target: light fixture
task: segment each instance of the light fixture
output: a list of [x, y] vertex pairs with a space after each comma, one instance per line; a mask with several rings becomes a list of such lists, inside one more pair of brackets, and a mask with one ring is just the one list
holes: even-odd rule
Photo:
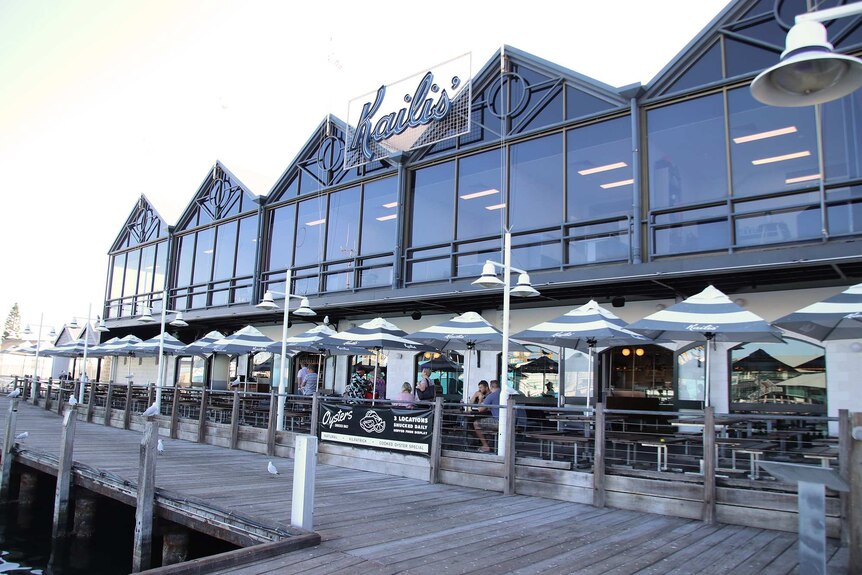
[[645, 354], [645, 350], [642, 348], [638, 348], [635, 350], [635, 354], [639, 357], [641, 357]]
[[55, 338], [57, 335], [56, 330], [52, 327], [47, 335], [51, 338]]
[[850, 56], [834, 53], [832, 44], [828, 42], [826, 27], [820, 22], [862, 13], [862, 3], [857, 3], [798, 15], [786, 38], [786, 46], [779, 63], [760, 73], [751, 84], [751, 92], [754, 98], [767, 105], [785, 107], [795, 107], [826, 103], [844, 97], [862, 86], [862, 60]]
[[500, 204], [488, 205], [490, 206], [485, 206], [485, 209], [490, 211], [502, 209], [506, 207], [506, 203], [498, 203]]
[[752, 160], [752, 165], [762, 165], [806, 157], [810, 156], [811, 152], [807, 150], [796, 152], [783, 155]]
[[79, 326], [76, 319], [74, 317], [71, 322], [68, 325], [68, 327], [73, 329], [77, 329]]
[[862, 343], [858, 342], [854, 342], [850, 344], [850, 349], [855, 353], [857, 353], [862, 352]]
[[381, 216], [376, 218], [377, 221], [381, 221], [381, 222], [395, 219], [397, 218], [397, 214], [388, 214], [390, 215]]
[[266, 310], [272, 310], [278, 308], [274, 301], [272, 291], [267, 290], [264, 295], [260, 303], [256, 304], [255, 308]]
[[152, 316], [150, 307], [144, 307], [141, 316], [137, 318], [137, 321], [144, 323], [153, 323], [156, 321]]
[[813, 174], [802, 176], [795, 177], [791, 178], [787, 178], [785, 181], [786, 184], [791, 184], [809, 181], [815, 180], [819, 180], [821, 178], [821, 174], [817, 173], [818, 174]]
[[578, 174], [584, 176], [616, 169], [620, 168], [627, 167], [628, 163], [620, 161], [615, 163], [599, 166], [578, 171]]
[[505, 283], [496, 276], [496, 268], [492, 262], [486, 262], [483, 266], [481, 276], [472, 282], [472, 285], [477, 285], [489, 288], [503, 285]]
[[26, 325], [24, 330], [22, 331], [22, 335], [31, 335], [32, 333], [31, 329], [29, 324], [27, 325]]
[[540, 295], [536, 289], [532, 287], [528, 273], [520, 273], [518, 277], [518, 281], [515, 287], [510, 290], [511, 295], [519, 297], [534, 297]]
[[294, 315], [307, 317], [317, 315], [310, 307], [308, 297], [302, 297], [300, 301], [299, 307], [295, 310], [293, 312]]
[[788, 126], [788, 127], [767, 131], [757, 133], [739, 137], [733, 138], [733, 143], [740, 144], [778, 136], [797, 132], [796, 126]]
[[617, 308], [624, 307], [626, 302], [626, 298], [623, 296], [616, 296], [611, 299], [612, 308], [613, 307]]
[[105, 324], [104, 319], [100, 318], [98, 318], [97, 326], [93, 329], [97, 332], [104, 333], [110, 331]]
[[412, 312], [411, 317], [414, 320], [418, 320], [422, 318], [422, 312], [417, 310]]
[[631, 355], [631, 350], [628, 348], [623, 348], [621, 352], [623, 356], [629, 357], [627, 356]]
[[613, 182], [599, 185], [603, 189], [610, 189], [624, 186], [628, 185], [633, 184], [634, 180], [632, 179], [625, 180]]
[[184, 321], [182, 312], [177, 312], [175, 319], [168, 324], [175, 327], [188, 327], [188, 322]]
[[473, 199], [486, 196], [501, 193], [496, 189], [487, 189], [487, 190], [476, 192], [471, 193], [460, 196], [460, 199], [466, 200]]

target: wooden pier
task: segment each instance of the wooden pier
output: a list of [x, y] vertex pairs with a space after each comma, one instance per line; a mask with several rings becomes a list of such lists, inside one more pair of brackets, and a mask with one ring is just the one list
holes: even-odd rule
[[[797, 539], [792, 533], [690, 520], [519, 495], [507, 496], [493, 492], [318, 464], [313, 534], [291, 528], [292, 460], [163, 437], [166, 453], [158, 457], [156, 473], [157, 515], [245, 547], [237, 551], [145, 572], [153, 574], [186, 573], [228, 573], [246, 575], [278, 572], [303, 573], [574, 573], [688, 573], [780, 574], [797, 572]], [[131, 504], [135, 499], [141, 433], [78, 421], [74, 449], [74, 484]], [[29, 431], [29, 437], [18, 445], [15, 462], [56, 475], [60, 449], [61, 418], [55, 413], [21, 403], [17, 418], [17, 432]], [[847, 549], [829, 540], [829, 573], [846, 573]], [[4, 427], [9, 400], [0, 398], [0, 430]], [[275, 462], [280, 475], [268, 474], [267, 461]]]

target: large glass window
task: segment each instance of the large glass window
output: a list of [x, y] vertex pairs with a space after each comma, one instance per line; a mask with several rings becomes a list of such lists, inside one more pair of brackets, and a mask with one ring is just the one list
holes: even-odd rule
[[569, 131], [567, 135], [567, 217], [569, 221], [593, 220], [631, 213], [633, 182], [631, 162], [631, 118], [625, 117]]
[[658, 209], [718, 200], [728, 196], [725, 136], [724, 109], [721, 93], [650, 110], [647, 115], [649, 177], [651, 209]]
[[509, 195], [511, 203], [510, 223], [513, 231], [524, 230], [561, 225], [563, 218], [563, 171], [564, 167], [562, 134], [556, 134], [513, 145], [510, 150], [510, 160], [511, 170]]
[[188, 234], [179, 238], [179, 254], [177, 267], [176, 286], [186, 286], [190, 284], [191, 278], [192, 265], [194, 254], [194, 250], [195, 234]]
[[234, 273], [234, 266], [236, 239], [236, 234], [238, 225], [236, 221], [232, 221], [218, 226], [217, 231], [215, 253], [215, 259], [212, 276], [212, 280], [221, 280], [231, 278]]
[[214, 228], [208, 228], [197, 233], [197, 239], [195, 249], [195, 257], [194, 261], [192, 283], [201, 283], [209, 281], [212, 270], [212, 266], [214, 245]]
[[862, 143], [859, 138], [859, 128], [862, 124], [862, 92], [858, 91], [837, 101], [826, 104], [822, 107], [825, 170], [827, 183], [862, 177]]
[[137, 293], [142, 294], [148, 293], [152, 291], [156, 245], [151, 245], [143, 248], [140, 269]]
[[111, 300], [122, 296], [123, 281], [126, 261], [126, 254], [120, 254], [113, 257], [112, 275], [110, 295]]
[[127, 255], [125, 277], [123, 295], [127, 296], [136, 294], [138, 275], [140, 260], [140, 250], [131, 250]]
[[326, 216], [325, 197], [319, 197], [300, 202], [298, 208], [297, 227], [295, 245], [296, 243], [295, 266], [318, 264], [322, 259], [323, 234], [326, 229]]
[[398, 178], [388, 178], [369, 183], [364, 186], [363, 197], [362, 222], [362, 235], [360, 249], [361, 255], [369, 255], [384, 252], [391, 252], [397, 235], [397, 216], [399, 211], [398, 200]]
[[767, 106], [755, 100], [747, 86], [729, 92], [728, 98], [733, 185], [733, 193], [735, 197], [766, 194], [815, 185], [820, 179], [815, 125], [813, 106], [796, 108]]
[[785, 337], [785, 343], [749, 343], [741, 345], [731, 350], [730, 397], [732, 409], [750, 409], [755, 404], [760, 404], [765, 409], [781, 409], [783, 405], [795, 410], [808, 406], [813, 411], [822, 411], [827, 403], [825, 352], [822, 347]]
[[327, 231], [327, 237], [326, 260], [332, 260], [355, 258], [358, 252], [358, 242], [359, 232], [358, 228], [360, 209], [360, 187], [356, 187], [329, 194], [329, 203], [328, 218], [326, 223]]
[[412, 193], [411, 246], [420, 246], [451, 241], [452, 237], [454, 209], [455, 173], [455, 162], [449, 162], [417, 170], [413, 174]]
[[239, 236], [237, 246], [237, 252], [235, 274], [236, 277], [253, 275], [257, 257], [258, 238], [258, 216], [244, 218], [239, 221]]
[[460, 240], [499, 234], [505, 225], [506, 217], [506, 205], [503, 183], [501, 179], [501, 153], [498, 148], [490, 151], [460, 159], [458, 169], [458, 221], [456, 238]]
[[286, 269], [291, 266], [292, 262], [294, 240], [296, 205], [292, 204], [280, 207], [272, 211], [270, 218], [269, 263], [267, 269], [272, 270]]
[[153, 290], [157, 292], [162, 291], [165, 286], [166, 269], [168, 253], [169, 249], [168, 242], [162, 242], [156, 245], [157, 249], [155, 262]]

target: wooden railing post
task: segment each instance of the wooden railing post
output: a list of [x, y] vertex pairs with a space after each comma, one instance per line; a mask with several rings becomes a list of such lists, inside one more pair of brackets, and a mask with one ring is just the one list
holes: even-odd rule
[[178, 407], [180, 399], [180, 387], [175, 385], [173, 395], [171, 412], [170, 435], [171, 439], [176, 439], [178, 436], [178, 419], [179, 415], [178, 411]]
[[62, 538], [68, 536], [69, 510], [69, 497], [72, 481], [73, 448], [77, 416], [77, 406], [72, 405], [65, 411], [61, 439], [61, 450], [59, 459], [54, 505], [52, 535], [54, 539]]
[[48, 412], [51, 408], [52, 403], [51, 399], [52, 387], [52, 383], [53, 382], [49, 381], [46, 390], [46, 395], [45, 399], [44, 408]]
[[716, 520], [716, 472], [714, 406], [708, 406], [704, 410], [703, 445], [703, 495], [702, 518], [705, 523], [714, 524]]
[[24, 376], [23, 383], [21, 396], [20, 396], [22, 400], [26, 401], [29, 396], [32, 389], [32, 378]]
[[231, 436], [230, 445], [231, 449], [237, 449], [238, 445], [238, 441], [240, 400], [239, 390], [235, 389], [233, 393], [233, 400], [231, 412]]
[[438, 483], [439, 479], [439, 474], [440, 460], [442, 448], [442, 428], [443, 406], [443, 397], [438, 395], [435, 399], [435, 403], [433, 412], [432, 437], [430, 457], [429, 483], [434, 484]]
[[62, 382], [58, 388], [58, 400], [57, 411], [56, 409], [58, 415], [62, 415], [63, 413], [64, 399], [64, 395], [66, 392], [63, 387]]
[[[849, 471], [852, 441], [850, 425], [850, 415], [848, 409], [839, 409], [838, 414], [838, 467], [839, 474], [849, 485]], [[848, 523], [849, 511], [849, 492], [839, 492], [840, 504], [840, 535], [841, 543], [845, 546], [849, 544], [849, 527]]]
[[110, 426], [113, 397], [114, 388], [115, 384], [113, 382], [109, 382], [107, 391], [105, 408], [104, 421], [104, 426]]
[[605, 454], [606, 434], [604, 404], [600, 401], [595, 408], [595, 427], [594, 432], [595, 442], [593, 472], [593, 505], [600, 508], [605, 507], [606, 494], [605, 489]]
[[275, 454], [276, 431], [277, 417], [276, 419], [277, 409], [277, 395], [275, 390], [271, 390], [271, 395], [269, 409], [269, 413], [266, 439], [267, 451], [267, 455], [271, 456]]
[[309, 434], [314, 436], [318, 435], [319, 407], [320, 401], [320, 397], [318, 391], [315, 391], [313, 395], [312, 401], [310, 421], [310, 425]]
[[92, 422], [95, 404], [96, 386], [95, 382], [90, 385], [90, 391], [87, 404], [85, 420], [87, 422]]
[[16, 422], [18, 410], [18, 398], [11, 398], [9, 405], [9, 412], [7, 417], [5, 433], [2, 450], [2, 460], [0, 464], [3, 468], [0, 472], [0, 503], [8, 502], [12, 462], [12, 453], [15, 443]]
[[132, 572], [139, 572], [149, 568], [151, 561], [154, 503], [156, 460], [156, 447], [158, 439], [158, 426], [154, 417], [147, 417], [140, 449], [140, 465], [137, 489]]
[[206, 436], [206, 423], [207, 409], [209, 398], [209, 393], [208, 389], [204, 387], [202, 390], [201, 401], [198, 424], [198, 443], [204, 443]]
[[124, 413], [123, 420], [124, 429], [130, 429], [131, 416], [132, 400], [132, 380], [129, 380], [126, 385], [126, 396]]
[[504, 495], [513, 495], [515, 492], [515, 470], [516, 452], [515, 439], [516, 419], [514, 395], [507, 395], [506, 410], [507, 416], [505, 422], [505, 432], [504, 439], [506, 443], [504, 461]]
[[37, 380], [34, 385], [33, 392], [32, 404], [36, 407], [39, 403], [41, 391], [41, 381]]
[[849, 552], [848, 567], [848, 573], [862, 573], [862, 412], [850, 413], [850, 426], [851, 444], [848, 471], [850, 488], [848, 506], [848, 524], [849, 528], [848, 545]]

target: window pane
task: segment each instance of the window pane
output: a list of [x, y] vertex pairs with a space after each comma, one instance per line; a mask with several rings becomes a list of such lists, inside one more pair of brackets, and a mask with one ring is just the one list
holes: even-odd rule
[[678, 377], [678, 394], [677, 398], [682, 401], [704, 401], [705, 379], [705, 371], [704, 350], [704, 346], [697, 346], [680, 353], [677, 357]]
[[681, 253], [715, 250], [728, 247], [729, 243], [728, 223], [723, 221], [679, 226], [655, 231], [655, 255], [670, 255]]
[[195, 234], [188, 234], [180, 237], [180, 242], [178, 270], [175, 285], [177, 287], [188, 286], [191, 282], [191, 269], [194, 251], [194, 246]]
[[197, 283], [209, 282], [211, 276], [214, 244], [214, 229], [210, 228], [197, 233], [197, 238], [195, 250], [195, 255], [194, 268], [192, 282]]
[[410, 263], [409, 270], [409, 282], [422, 282], [443, 279], [449, 279], [451, 274], [450, 268], [451, 263], [449, 258], [435, 260]]
[[327, 223], [327, 239], [326, 260], [333, 260], [356, 257], [358, 252], [358, 225], [360, 209], [360, 187], [356, 187], [329, 194], [329, 213]]
[[724, 198], [727, 194], [727, 179], [724, 116], [724, 109], [721, 95], [717, 94], [652, 110], [647, 113], [650, 196], [652, 209], [703, 202]]
[[768, 106], [755, 101], [747, 86], [729, 93], [730, 130], [733, 183], [733, 195], [737, 197], [771, 193], [791, 189], [816, 185], [820, 178], [819, 174], [816, 135], [813, 107], [782, 107]]
[[127, 259], [123, 295], [127, 296], [136, 294], [137, 281], [138, 277], [138, 271], [140, 260], [140, 250], [133, 250], [127, 253]]
[[837, 101], [826, 104], [822, 107], [825, 167], [827, 182], [833, 182], [862, 177], [862, 144], [858, 137], [858, 130], [862, 123], [862, 92], [858, 91]]
[[361, 254], [368, 255], [383, 252], [392, 252], [397, 234], [398, 194], [398, 179], [393, 177], [364, 185], [363, 196]]
[[239, 236], [237, 248], [237, 257], [236, 262], [235, 277], [249, 276], [253, 274], [255, 265], [257, 258], [258, 216], [242, 218], [239, 222]]
[[122, 296], [123, 280], [126, 262], [126, 254], [121, 254], [113, 257], [111, 284], [110, 299], [115, 299]]
[[291, 266], [294, 240], [296, 204], [292, 204], [278, 208], [272, 212], [270, 223], [269, 261], [268, 270], [284, 269]]
[[629, 234], [625, 232], [610, 234], [604, 237], [597, 237], [577, 239], [573, 239], [568, 242], [568, 263], [578, 265], [611, 261], [625, 261], [629, 259]]
[[824, 348], [797, 340], [786, 338], [784, 343], [748, 343], [731, 350], [730, 398], [732, 403], [804, 404], [813, 405], [826, 405], [826, 377]]
[[138, 287], [137, 293], [142, 294], [152, 292], [152, 285], [154, 269], [155, 245], [146, 246], [142, 251], [142, 259], [140, 269]]
[[213, 280], [227, 279], [233, 277], [237, 226], [237, 222], [233, 221], [225, 224], [219, 225], [217, 229], [214, 267], [213, 274]]
[[527, 270], [537, 270], [555, 268], [561, 266], [562, 251], [559, 231], [554, 231], [514, 237], [511, 258], [514, 266]]
[[323, 234], [326, 228], [325, 197], [320, 197], [300, 202], [298, 210], [298, 219], [295, 243], [296, 248], [295, 261], [295, 266], [299, 266], [319, 263], [322, 259]]
[[563, 222], [563, 138], [561, 133], [513, 145], [510, 151], [511, 176], [510, 183], [511, 214], [510, 219], [514, 231], [559, 225]]
[[154, 280], [153, 291], [162, 291], [164, 288], [166, 273], [166, 265], [168, 253], [168, 242], [161, 242], [156, 245], [157, 249], [156, 254], [154, 273]]
[[773, 213], [742, 218], [738, 218], [735, 223], [737, 238], [737, 245], [745, 246], [750, 245], [761, 245], [816, 238], [820, 236], [821, 222], [819, 206], [813, 206], [798, 211], [782, 213]]
[[458, 198], [458, 226], [456, 238], [467, 239], [490, 235], [499, 234], [505, 225], [506, 211], [505, 195], [501, 191], [503, 187], [501, 179], [501, 153], [498, 148], [490, 151], [461, 159], [459, 163]]
[[411, 228], [411, 247], [452, 241], [453, 217], [454, 211], [455, 171], [454, 161], [421, 169], [413, 173]]
[[631, 162], [631, 119], [626, 117], [570, 131], [567, 135], [567, 167], [568, 221], [579, 221], [603, 218], [631, 212], [633, 184]]

